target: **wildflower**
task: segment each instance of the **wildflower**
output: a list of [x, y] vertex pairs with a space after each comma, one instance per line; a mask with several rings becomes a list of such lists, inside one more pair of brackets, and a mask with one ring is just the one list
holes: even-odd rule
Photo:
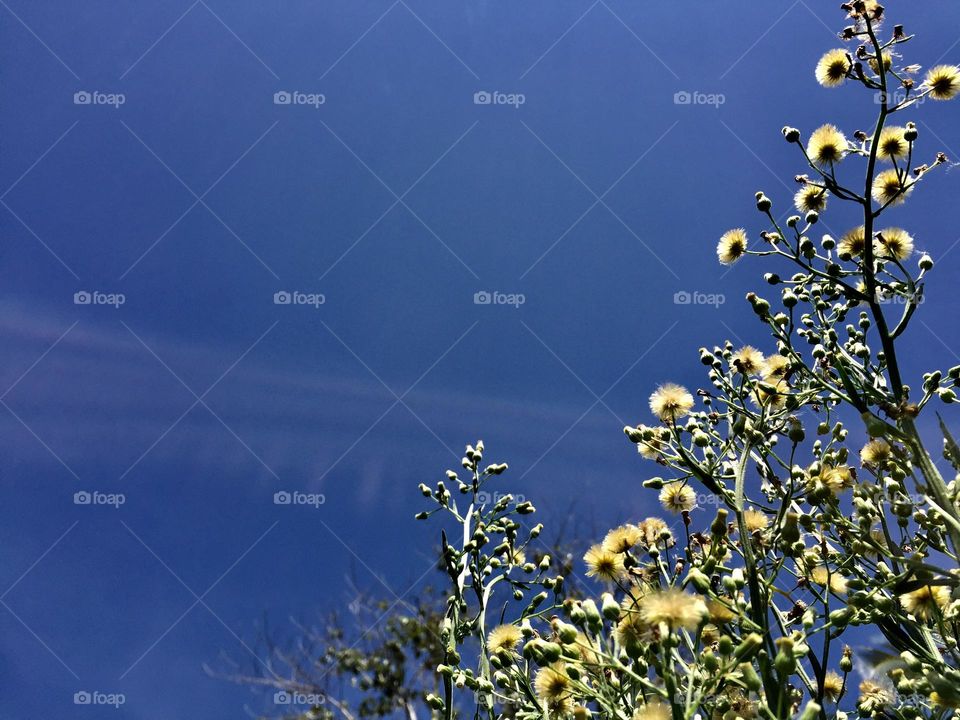
[[868, 716], [878, 711], [884, 706], [894, 702], [894, 696], [890, 689], [872, 680], [866, 679], [861, 682], [859, 689], [859, 697], [857, 703], [858, 710]]
[[652, 412], [663, 422], [674, 421], [688, 414], [694, 404], [694, 398], [686, 388], [672, 383], [661, 385], [650, 397], [649, 404]]
[[[892, 56], [888, 53], [884, 52], [881, 54], [882, 60], [882, 65], [885, 72], [890, 70], [892, 66]], [[880, 63], [878, 63], [876, 57], [871, 57], [868, 62], [869, 65], [873, 72], [879, 75], [880, 73]]]
[[826, 673], [823, 682], [823, 694], [826, 699], [831, 702], [837, 702], [843, 692], [845, 682], [842, 676], [832, 670]]
[[825, 467], [821, 470], [819, 478], [834, 496], [838, 495], [843, 491], [852, 487], [854, 480], [852, 472], [850, 468], [845, 466], [837, 467]]
[[839, 48], [828, 51], [823, 55], [816, 65], [815, 76], [818, 82], [823, 86], [829, 88], [837, 87], [843, 84], [851, 68], [851, 60], [845, 49]]
[[626, 524], [609, 531], [603, 540], [602, 547], [605, 551], [616, 553], [624, 553], [639, 543], [642, 538], [642, 534], [639, 528], [635, 525]]
[[785, 379], [791, 367], [790, 359], [778, 354], [769, 356], [765, 359], [762, 371], [762, 376], [764, 380], [780, 380]]
[[585, 554], [583, 559], [587, 565], [587, 576], [596, 577], [606, 581], [615, 581], [624, 575], [623, 557], [619, 554], [606, 549], [601, 545], [593, 545]]
[[659, 518], [651, 517], [641, 521], [638, 526], [644, 538], [643, 542], [648, 547], [672, 547], [674, 543], [673, 536], [666, 523]]
[[748, 532], [754, 532], [761, 531], [767, 528], [769, 523], [767, 516], [762, 512], [751, 508], [744, 511], [744, 523]]
[[891, 227], [879, 232], [874, 245], [874, 253], [877, 258], [892, 258], [898, 260], [903, 260], [909, 257], [914, 249], [914, 242], [912, 236], [901, 228]]
[[674, 588], [655, 591], [643, 597], [640, 602], [640, 613], [645, 622], [653, 626], [663, 624], [672, 630], [680, 629], [695, 630], [708, 615], [708, 610], [704, 601], [699, 597]]
[[877, 151], [877, 155], [882, 159], [892, 160], [905, 158], [909, 151], [909, 144], [905, 138], [905, 128], [901, 127], [891, 126], [883, 129], [878, 140]]
[[497, 653], [501, 651], [511, 652], [515, 650], [522, 638], [522, 634], [519, 628], [513, 625], [500, 625], [491, 630], [487, 638], [487, 647], [491, 653]]
[[828, 194], [825, 188], [812, 184], [806, 184], [794, 195], [794, 204], [798, 211], [806, 213], [812, 211], [823, 212], [826, 208]]
[[730, 229], [722, 235], [717, 246], [717, 254], [720, 262], [725, 265], [729, 265], [735, 262], [745, 254], [748, 242], [746, 231], [742, 228]]
[[847, 582], [845, 578], [837, 572], [831, 570], [825, 566], [821, 565], [814, 568], [810, 571], [810, 580], [820, 586], [827, 587], [835, 594], [845, 594], [847, 591]]
[[864, 226], [860, 226], [850, 230], [842, 236], [837, 247], [839, 256], [843, 259], [848, 259], [861, 255], [865, 248], [866, 243]]
[[617, 643], [622, 647], [631, 647], [635, 648], [649, 643], [653, 638], [651, 628], [644, 620], [639, 612], [633, 611], [625, 614], [616, 625], [614, 632]]
[[778, 410], [784, 407], [789, 390], [789, 386], [785, 381], [781, 380], [773, 384], [758, 384], [754, 389], [752, 398], [754, 402], [758, 407], [767, 408], [773, 410]]
[[832, 165], [842, 160], [847, 150], [847, 141], [842, 132], [832, 124], [825, 124], [811, 134], [807, 147], [807, 154], [813, 163], [819, 166]]
[[860, 456], [862, 465], [869, 466], [876, 466], [891, 456], [891, 447], [884, 439], [875, 439], [867, 443], [860, 451]]
[[935, 100], [950, 100], [960, 93], [960, 68], [948, 65], [940, 65], [929, 69], [923, 84], [929, 91], [929, 96]]
[[670, 437], [669, 432], [666, 428], [659, 427], [655, 428], [649, 428], [644, 425], [639, 425], [638, 428], [644, 436], [649, 435], [653, 435], [649, 440], [643, 438], [638, 444], [638, 451], [640, 455], [647, 459], [654, 459], [661, 455], [663, 451], [667, 446]]
[[934, 586], [924, 586], [915, 590], [899, 596], [901, 604], [906, 611], [921, 620], [928, 620], [936, 616], [937, 612], [942, 612], [950, 602], [950, 591], [948, 587], [941, 585]]
[[883, 206], [890, 205], [898, 205], [904, 202], [912, 190], [913, 183], [910, 182], [905, 172], [900, 170], [891, 168], [878, 173], [874, 179], [872, 190], [872, 196], [875, 201]]
[[637, 708], [633, 716], [633, 720], [670, 720], [672, 717], [672, 712], [670, 706], [658, 699], [654, 699]]
[[667, 485], [662, 489], [659, 495], [660, 502], [664, 509], [670, 512], [679, 513], [692, 510], [696, 506], [697, 498], [696, 494], [693, 488], [688, 485], [678, 482], [674, 482]]
[[572, 713], [574, 720], [589, 720], [592, 716], [592, 711], [588, 708], [584, 706], [579, 705], [574, 707]]
[[547, 705], [551, 712], [551, 716], [563, 716], [572, 711], [573, 707], [571, 695], [572, 683], [565, 671], [564, 663], [555, 663], [539, 670], [534, 678], [534, 688], [538, 697]]
[[731, 356], [731, 365], [740, 373], [746, 375], [754, 374], [760, 371], [764, 363], [764, 357], [760, 351], [750, 345], [742, 347]]

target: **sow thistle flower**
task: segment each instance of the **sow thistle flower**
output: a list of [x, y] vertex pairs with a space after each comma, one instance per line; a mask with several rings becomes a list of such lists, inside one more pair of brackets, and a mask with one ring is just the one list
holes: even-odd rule
[[643, 536], [643, 542], [646, 547], [672, 547], [675, 541], [671, 532], [667, 524], [661, 518], [651, 517], [640, 522], [638, 526]]
[[881, 159], [892, 160], [905, 158], [909, 151], [909, 144], [905, 138], [906, 129], [902, 127], [891, 126], [883, 129], [880, 135], [877, 146], [877, 154]]
[[632, 720], [670, 720], [672, 717], [672, 711], [669, 705], [658, 699], [654, 699], [637, 708], [633, 716]]
[[848, 259], [859, 256], [864, 252], [866, 244], [865, 233], [865, 227], [861, 225], [850, 230], [841, 237], [837, 247], [838, 253], [841, 259]]
[[622, 555], [607, 549], [600, 545], [593, 545], [585, 554], [583, 559], [587, 566], [587, 577], [596, 577], [602, 580], [613, 582], [621, 578], [625, 572], [624, 563]]
[[748, 239], [745, 229], [741, 228], [737, 228], [729, 230], [722, 235], [717, 246], [717, 253], [720, 263], [726, 265], [732, 264], [742, 257], [746, 251], [748, 243]]
[[826, 699], [831, 702], [837, 702], [844, 690], [844, 678], [833, 670], [826, 673], [823, 682], [823, 694]]
[[933, 100], [943, 101], [953, 99], [960, 91], [960, 68], [949, 65], [940, 65], [932, 68], [928, 71], [923, 84], [929, 91], [929, 95]]
[[693, 488], [688, 485], [677, 482], [668, 484], [662, 489], [659, 495], [659, 499], [661, 504], [665, 510], [678, 514], [682, 512], [688, 512], [696, 506], [697, 496]]
[[829, 88], [837, 87], [843, 84], [852, 66], [848, 53], [843, 48], [837, 48], [829, 51], [823, 55], [816, 65], [815, 76], [818, 82], [823, 86]]
[[573, 711], [573, 701], [571, 695], [572, 683], [565, 671], [564, 663], [556, 663], [539, 670], [534, 679], [534, 688], [537, 695], [547, 706], [551, 712], [551, 716], [564, 717]]
[[649, 401], [650, 409], [661, 421], [672, 422], [688, 414], [694, 405], [694, 398], [686, 388], [672, 383], [668, 383], [661, 386], [652, 394]]
[[776, 354], [766, 358], [763, 365], [762, 374], [763, 379], [767, 381], [785, 379], [791, 368], [791, 363], [789, 359], [782, 355]]
[[810, 580], [818, 585], [829, 588], [834, 594], [845, 594], [847, 591], [847, 580], [837, 572], [829, 570], [826, 566], [820, 566], [813, 568], [810, 572]]
[[874, 253], [877, 258], [893, 258], [901, 261], [909, 257], [914, 249], [914, 242], [912, 236], [901, 228], [891, 227], [879, 232], [874, 245]]
[[946, 609], [950, 600], [950, 590], [947, 586], [937, 585], [935, 586], [925, 586], [899, 596], [901, 604], [906, 611], [921, 620], [930, 620]]
[[646, 595], [640, 600], [639, 607], [641, 616], [646, 623], [655, 627], [661, 624], [665, 625], [672, 630], [683, 629], [691, 631], [696, 629], [708, 616], [708, 609], [702, 598], [685, 592], [676, 588], [670, 588], [652, 592]]
[[894, 700], [894, 696], [891, 690], [887, 687], [870, 679], [864, 679], [859, 686], [859, 696], [857, 702], [858, 709], [865, 714], [870, 715], [880, 710], [885, 706], [891, 704]]
[[891, 447], [884, 439], [877, 439], [869, 441], [861, 450], [860, 453], [861, 463], [865, 466], [876, 466], [890, 458], [892, 451]]
[[747, 509], [744, 513], [744, 523], [748, 532], [754, 532], [761, 531], [767, 528], [769, 523], [767, 516], [763, 512], [753, 509]]
[[731, 357], [730, 364], [738, 372], [745, 375], [752, 375], [761, 371], [764, 366], [764, 357], [762, 353], [754, 347], [747, 345], [736, 351]]
[[602, 547], [605, 551], [616, 553], [622, 553], [626, 552], [641, 542], [643, 538], [641, 530], [635, 525], [628, 524], [620, 526], [609, 531], [603, 540]]
[[913, 185], [904, 171], [893, 169], [889, 169], [878, 173], [874, 179], [872, 190], [872, 198], [881, 205], [898, 205], [903, 203], [912, 191]]
[[813, 163], [821, 167], [835, 164], [842, 160], [848, 148], [847, 139], [837, 127], [831, 124], [825, 124], [811, 134], [807, 147], [807, 154]]
[[825, 188], [812, 184], [806, 184], [794, 195], [794, 204], [798, 211], [806, 213], [811, 211], [822, 212], [826, 209], [828, 193]]
[[489, 634], [487, 640], [487, 646], [490, 652], [494, 654], [498, 653], [502, 651], [509, 652], [514, 652], [522, 639], [522, 634], [519, 628], [513, 625], [508, 624], [495, 627]]

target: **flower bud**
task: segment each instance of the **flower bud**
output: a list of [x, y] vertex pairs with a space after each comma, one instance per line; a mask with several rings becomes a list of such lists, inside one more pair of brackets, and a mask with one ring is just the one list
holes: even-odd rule
[[799, 129], [787, 126], [782, 128], [782, 133], [784, 137], [788, 143], [799, 143], [801, 135]]
[[931, 270], [934, 266], [934, 262], [931, 256], [927, 254], [923, 254], [919, 260], [918, 264], [920, 269], [926, 271]]
[[767, 212], [771, 209], [772, 205], [772, 201], [762, 192], [757, 192], [755, 195], [757, 209], [761, 212]]

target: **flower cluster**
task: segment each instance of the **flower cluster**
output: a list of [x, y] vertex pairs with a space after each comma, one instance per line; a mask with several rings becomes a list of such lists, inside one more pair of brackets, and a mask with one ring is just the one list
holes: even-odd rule
[[[447, 472], [469, 507], [461, 511], [443, 484], [421, 490], [442, 509], [456, 518], [463, 535], [456, 547], [443, 535], [443, 561], [452, 585], [442, 635], [448, 654], [439, 669], [446, 690], [427, 699], [439, 717], [453, 718], [453, 692], [466, 687], [476, 695], [477, 715], [489, 718], [743, 719], [946, 718], [960, 708], [960, 477], [945, 480], [918, 429], [917, 419], [931, 401], [955, 402], [960, 366], [927, 372], [916, 386], [904, 382], [897, 345], [920, 306], [926, 277], [935, 264], [908, 229], [879, 220], [890, 208], [902, 205], [946, 158], [941, 152], [917, 164], [919, 131], [912, 120], [893, 125], [891, 115], [916, 111], [919, 99], [948, 100], [960, 93], [960, 69], [941, 64], [917, 79], [920, 67], [903, 64], [900, 50], [911, 38], [899, 24], [881, 40], [884, 6], [864, 0], [843, 4], [849, 23], [839, 35], [848, 47], [830, 50], [816, 63], [815, 78], [827, 89], [853, 84], [880, 95], [874, 131], [849, 133], [828, 122], [808, 134], [787, 126], [782, 135], [798, 151], [804, 167], [792, 203], [797, 212], [781, 220], [769, 196], [756, 192], [756, 206], [766, 225], [755, 244], [744, 227], [721, 235], [716, 256], [725, 265], [753, 255], [777, 264], [763, 279], [779, 296], [773, 301], [751, 292], [746, 299], [770, 340], [760, 347], [725, 344], [699, 350], [708, 383], [695, 391], [665, 382], [649, 396], [650, 421], [623, 429], [627, 437], [658, 470], [643, 485], [658, 492], [664, 514], [613, 528], [582, 555], [589, 591], [572, 593], [550, 557], [535, 553], [541, 526], [525, 529], [522, 520], [534, 507], [505, 495], [495, 503], [480, 503], [480, 489], [507, 469], [503, 464], [480, 469], [483, 446], [469, 447], [462, 463], [469, 477]], [[858, 210], [863, 222], [837, 237], [811, 238], [822, 215], [842, 202]], [[851, 649], [864, 635], [883, 638], [884, 660]], [[944, 427], [945, 458], [960, 473], [960, 449]]]

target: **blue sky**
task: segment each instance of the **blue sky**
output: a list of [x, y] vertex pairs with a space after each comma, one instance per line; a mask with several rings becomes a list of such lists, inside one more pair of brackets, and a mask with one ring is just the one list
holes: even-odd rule
[[[351, 602], [348, 575], [389, 597], [415, 591], [427, 570], [436, 528], [413, 523], [418, 485], [455, 466], [464, 443], [484, 437], [489, 459], [511, 463], [510, 483], [557, 522], [574, 503], [585, 527], [644, 517], [656, 499], [639, 485], [648, 474], [620, 430], [647, 418], [646, 397], [658, 381], [703, 382], [695, 348], [729, 339], [763, 342], [742, 297], [768, 268], [750, 261], [728, 271], [715, 264], [715, 238], [728, 227], [760, 228], [752, 193], [763, 188], [785, 213], [800, 160], [778, 133], [784, 123], [808, 131], [828, 120], [851, 132], [872, 122], [873, 98], [850, 87], [827, 93], [814, 83], [812, 67], [843, 23], [834, 3], [695, 3], [342, 1], [125, 3], [1, 0], [0, 325], [4, 340], [0, 376], [0, 677], [3, 720], [69, 713], [149, 719], [188, 715], [217, 719], [263, 708], [257, 697], [202, 673], [223, 651], [250, 664], [256, 620], [266, 613], [277, 623]], [[955, 287], [960, 255], [942, 203], [960, 193], [960, 175], [945, 170], [896, 213], [940, 264], [928, 289], [925, 321], [911, 330], [907, 374], [955, 364], [960, 345]], [[888, 8], [919, 40], [907, 50], [923, 66], [960, 59], [960, 7], [942, 0]], [[960, 104], [919, 107], [922, 152], [960, 156]], [[126, 695], [122, 709], [75, 708], [73, 693], [85, 690]], [[278, 490], [324, 495], [320, 507], [274, 505]], [[73, 504], [78, 491], [124, 494], [122, 507]], [[274, 304], [275, 292], [323, 295], [323, 304]], [[682, 292], [724, 296], [722, 304], [677, 304]], [[483, 292], [524, 298], [521, 304], [475, 304]], [[825, 223], [840, 233], [855, 219], [832, 211]], [[100, 293], [92, 304], [74, 304], [77, 292]], [[498, 102], [476, 104], [475, 93], [500, 93]]]

